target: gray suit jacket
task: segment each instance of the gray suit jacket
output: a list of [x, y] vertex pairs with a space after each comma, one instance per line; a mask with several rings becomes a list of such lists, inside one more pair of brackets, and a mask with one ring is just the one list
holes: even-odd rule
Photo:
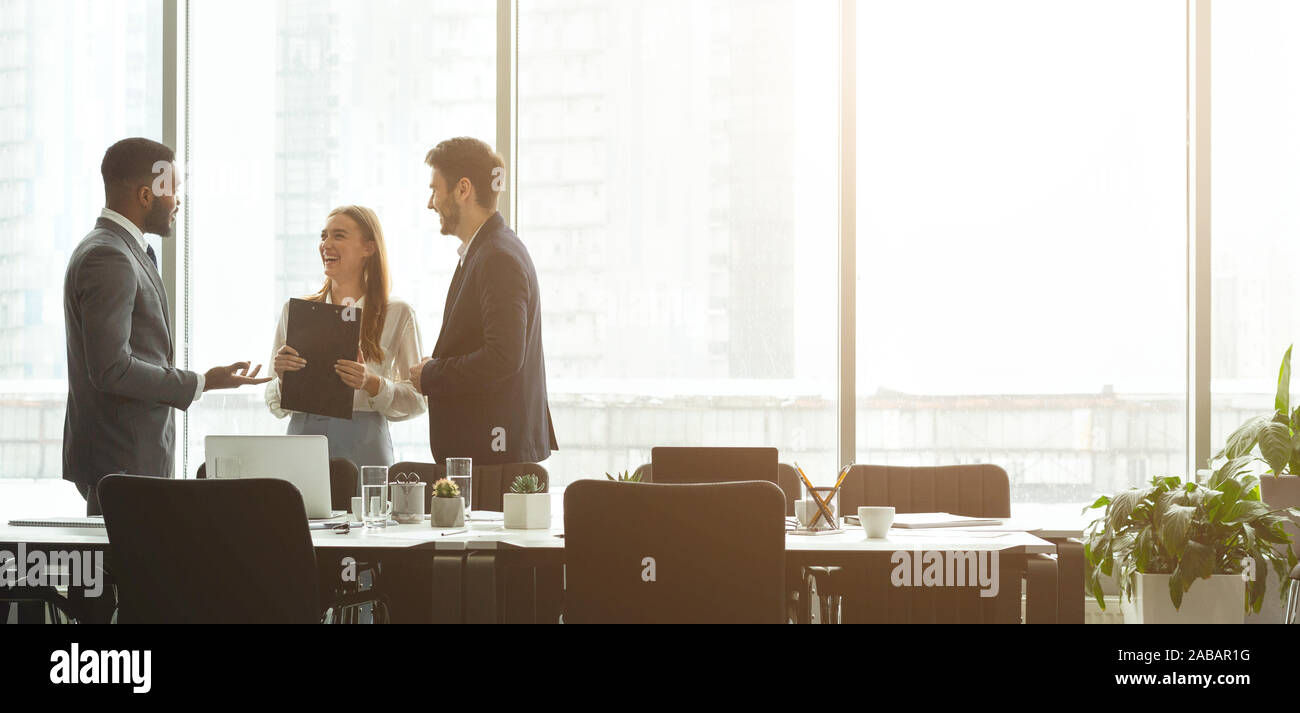
[[194, 399], [198, 378], [195, 373], [173, 368], [174, 350], [165, 292], [161, 277], [146, 253], [124, 228], [102, 217], [72, 253], [65, 276], [64, 303], [68, 372], [68, 392], [63, 443], [63, 479], [82, 484], [94, 484], [105, 475], [119, 473], [172, 478], [175, 430], [173, 408], [186, 409]]

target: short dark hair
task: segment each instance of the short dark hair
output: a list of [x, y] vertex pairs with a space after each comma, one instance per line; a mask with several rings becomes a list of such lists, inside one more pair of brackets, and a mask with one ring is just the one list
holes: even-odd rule
[[136, 137], [120, 140], [108, 148], [101, 163], [101, 172], [106, 194], [118, 189], [132, 190], [142, 185], [151, 184], [154, 173], [154, 167], [157, 162], [175, 162], [175, 154], [172, 148], [150, 139]]
[[467, 178], [475, 190], [477, 203], [484, 208], [495, 209], [498, 203], [498, 193], [494, 188], [494, 179], [504, 171], [504, 160], [486, 142], [470, 137], [458, 137], [442, 141], [427, 153], [425, 163], [443, 174], [449, 185], [453, 186], [463, 178]]

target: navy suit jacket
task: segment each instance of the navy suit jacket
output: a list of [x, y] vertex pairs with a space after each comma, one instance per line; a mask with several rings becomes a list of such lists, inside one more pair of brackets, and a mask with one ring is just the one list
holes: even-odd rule
[[421, 391], [428, 397], [431, 452], [439, 464], [449, 457], [470, 457], [477, 464], [540, 462], [558, 449], [549, 408], [542, 341], [540, 296], [536, 271], [527, 249], [496, 212], [480, 229], [458, 267], [448, 291], [441, 330], [431, 359], [421, 371]]

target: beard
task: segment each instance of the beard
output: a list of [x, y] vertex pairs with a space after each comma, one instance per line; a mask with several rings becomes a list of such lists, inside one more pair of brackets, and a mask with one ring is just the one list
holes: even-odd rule
[[448, 201], [447, 205], [438, 208], [441, 225], [441, 234], [446, 235], [454, 235], [460, 221], [461, 215], [458, 206], [452, 201]]
[[170, 237], [172, 232], [172, 210], [160, 200], [155, 200], [144, 220], [143, 232], [155, 234], [161, 237]]

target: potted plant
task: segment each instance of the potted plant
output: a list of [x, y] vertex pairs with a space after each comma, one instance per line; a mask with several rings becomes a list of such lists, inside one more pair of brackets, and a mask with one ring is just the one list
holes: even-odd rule
[[605, 473], [606, 478], [611, 481], [624, 482], [641, 482], [642, 478], [639, 472], [630, 473], [625, 471], [620, 473], [616, 477], [608, 473]]
[[546, 487], [535, 474], [525, 474], [515, 478], [508, 493], [503, 494], [504, 527], [508, 529], [548, 529], [550, 525], [550, 494], [546, 492]]
[[1176, 476], [1156, 477], [1149, 487], [1126, 490], [1110, 497], [1104, 496], [1084, 510], [1105, 508], [1103, 516], [1092, 523], [1085, 538], [1084, 553], [1089, 568], [1085, 586], [1104, 610], [1102, 578], [1116, 578], [1127, 623], [1242, 623], [1246, 609], [1258, 612], [1264, 600], [1270, 566], [1284, 582], [1297, 560], [1288, 547], [1280, 551], [1272, 546], [1291, 542], [1284, 528], [1285, 514], [1297, 514], [1289, 509], [1272, 509], [1260, 499], [1259, 478], [1246, 472], [1252, 458], [1242, 456], [1228, 461], [1210, 476], [1206, 483], [1187, 482]]
[[1224, 448], [1213, 457], [1212, 463], [1255, 455], [1255, 461], [1268, 466], [1267, 473], [1274, 477], [1262, 479], [1261, 486], [1261, 498], [1275, 506], [1300, 507], [1300, 478], [1296, 475], [1300, 470], [1300, 407], [1290, 410], [1289, 393], [1290, 389], [1292, 346], [1285, 353], [1280, 367], [1275, 400], [1275, 410], [1270, 414], [1253, 417], [1240, 426], [1228, 439]]
[[435, 483], [431, 507], [431, 526], [440, 528], [465, 526], [464, 503], [457, 485], [449, 479], [443, 478]]

